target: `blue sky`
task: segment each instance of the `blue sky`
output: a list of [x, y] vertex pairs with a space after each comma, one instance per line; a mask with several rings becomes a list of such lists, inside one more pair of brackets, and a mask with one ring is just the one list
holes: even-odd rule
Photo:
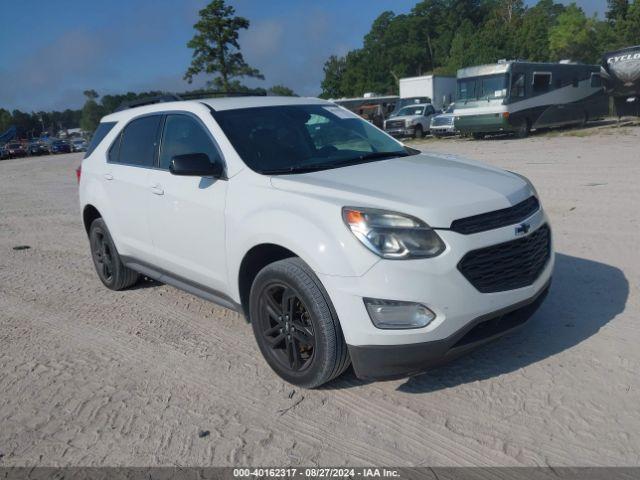
[[[30, 111], [81, 107], [83, 100], [82, 91], [91, 88], [102, 94], [151, 90], [182, 91], [204, 85], [204, 79], [197, 79], [191, 87], [181, 79], [190, 61], [191, 52], [185, 45], [192, 36], [198, 11], [206, 4], [206, 0], [64, 0], [52, 1], [19, 0], [5, 3], [2, 7], [3, 17], [0, 33], [0, 107]], [[252, 26], [239, 37], [247, 63], [263, 71], [265, 82], [246, 82], [266, 87], [283, 83], [303, 95], [317, 95], [320, 91], [323, 63], [330, 54], [342, 54], [359, 46], [372, 21], [383, 11], [408, 12], [417, 0], [230, 0], [237, 14], [249, 19]], [[577, 0], [588, 14], [602, 14], [607, 0]]]

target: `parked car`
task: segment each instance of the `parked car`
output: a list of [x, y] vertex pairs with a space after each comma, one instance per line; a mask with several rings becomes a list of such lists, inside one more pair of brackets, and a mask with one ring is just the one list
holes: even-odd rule
[[430, 133], [434, 136], [439, 137], [448, 135], [452, 135], [456, 133], [454, 122], [455, 115], [454, 114], [455, 104], [453, 103], [447, 107], [444, 112], [436, 115], [431, 118], [430, 125]]
[[460, 355], [522, 325], [540, 305], [549, 288], [554, 261], [549, 220], [530, 181], [520, 175], [466, 160], [423, 154], [404, 145], [350, 111], [320, 99], [281, 97], [243, 97], [160, 103], [128, 109], [103, 117], [78, 172], [80, 209], [97, 275], [108, 289], [121, 290], [134, 285], [141, 274], [242, 312], [251, 323], [259, 348], [270, 367], [286, 381], [310, 389], [339, 376], [351, 363], [360, 378], [386, 379], [411, 375]]
[[21, 143], [13, 142], [6, 144], [5, 149], [7, 153], [8, 158], [16, 158], [23, 157], [27, 155], [27, 151]]
[[86, 151], [88, 147], [88, 143], [83, 139], [76, 139], [71, 142], [71, 144], [73, 152], [82, 152]]
[[70, 143], [66, 141], [62, 140], [57, 140], [59, 141], [54, 141], [51, 145], [50, 150], [52, 154], [61, 153], [70, 153], [72, 152], [72, 148]]
[[9, 156], [7, 150], [6, 151], [5, 145], [0, 145], [0, 160], [6, 159], [10, 157]]
[[430, 104], [418, 104], [404, 107], [398, 111], [396, 115], [392, 116], [384, 122], [384, 128], [386, 132], [394, 136], [401, 137], [407, 137], [422, 138], [425, 134], [429, 132], [431, 117], [436, 114], [434, 107]]
[[49, 154], [49, 148], [45, 142], [39, 141], [34, 141], [29, 143], [27, 150], [29, 155], [36, 156]]

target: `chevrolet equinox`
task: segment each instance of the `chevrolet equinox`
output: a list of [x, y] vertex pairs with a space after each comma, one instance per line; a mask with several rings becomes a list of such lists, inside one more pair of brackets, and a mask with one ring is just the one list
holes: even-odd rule
[[285, 381], [311, 389], [339, 376], [350, 364], [359, 378], [388, 379], [412, 375], [451, 359], [524, 324], [541, 303], [549, 288], [554, 260], [550, 225], [533, 185], [523, 176], [470, 161], [427, 154], [409, 148], [348, 110], [317, 98], [237, 97], [157, 103], [125, 109], [103, 118], [78, 172], [81, 212], [97, 274], [106, 287], [117, 291], [131, 286], [143, 275], [241, 312], [251, 323], [259, 349], [270, 367]]

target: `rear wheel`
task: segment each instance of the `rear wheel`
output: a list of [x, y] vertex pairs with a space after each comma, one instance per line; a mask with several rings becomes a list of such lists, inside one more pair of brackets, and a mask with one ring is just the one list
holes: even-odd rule
[[472, 134], [472, 137], [477, 140], [480, 140], [485, 138], [485, 134], [483, 133], [476, 132]]
[[121, 260], [105, 223], [101, 218], [97, 218], [91, 224], [89, 234], [91, 252], [97, 274], [104, 285], [111, 290], [122, 290], [136, 283], [140, 274], [126, 267]]
[[346, 345], [337, 316], [328, 296], [320, 282], [307, 265], [298, 258], [290, 258], [267, 265], [257, 276], [252, 287], [250, 297], [250, 318], [255, 336], [261, 352], [272, 369], [287, 382], [306, 388], [313, 388], [321, 385], [340, 375], [350, 364]]

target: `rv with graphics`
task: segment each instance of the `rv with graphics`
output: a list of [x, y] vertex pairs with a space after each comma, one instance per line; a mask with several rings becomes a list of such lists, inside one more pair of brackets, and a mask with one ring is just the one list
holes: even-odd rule
[[564, 62], [556, 63], [537, 63], [521, 61], [503, 61], [496, 64], [468, 67], [457, 71], [457, 97], [455, 109], [455, 127], [461, 134], [481, 138], [488, 134], [505, 133], [514, 133], [521, 137], [526, 137], [532, 128], [545, 128], [584, 123], [588, 120], [604, 116], [608, 113], [608, 99], [602, 84], [599, 66]]
[[607, 90], [614, 100], [615, 109], [618, 116], [624, 116], [629, 115], [636, 116], [640, 116], [640, 45], [611, 52], [605, 53], [603, 59], [603, 70], [602, 75], [604, 79]]

